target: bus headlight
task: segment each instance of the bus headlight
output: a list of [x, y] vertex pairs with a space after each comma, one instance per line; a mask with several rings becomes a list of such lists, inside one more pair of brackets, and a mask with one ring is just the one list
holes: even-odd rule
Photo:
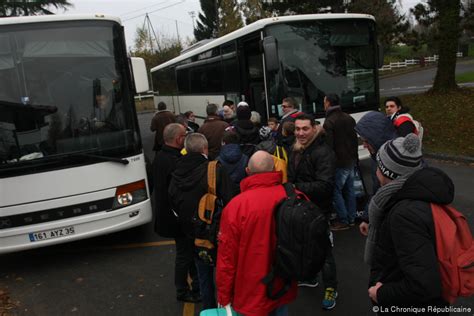
[[131, 183], [117, 187], [114, 201], [112, 209], [114, 210], [120, 208], [141, 202], [141, 201], [145, 201], [148, 197], [147, 193], [145, 180], [141, 180], [136, 182]]

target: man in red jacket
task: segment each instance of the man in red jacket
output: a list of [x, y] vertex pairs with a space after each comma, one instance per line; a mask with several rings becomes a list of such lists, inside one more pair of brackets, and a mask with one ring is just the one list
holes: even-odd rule
[[[295, 281], [290, 289], [284, 296], [277, 300], [269, 299], [266, 295], [266, 287], [261, 281], [270, 271], [276, 248], [276, 238], [274, 214], [274, 209], [279, 202], [287, 196], [281, 182], [281, 173], [273, 171], [274, 163], [271, 155], [263, 151], [258, 151], [251, 157], [246, 171], [250, 175], [240, 183], [242, 193], [235, 197], [223, 210], [220, 226], [216, 279], [218, 302], [223, 306], [230, 304], [238, 312], [247, 316], [288, 315], [287, 304], [295, 299], [297, 290]], [[277, 280], [276, 288], [283, 284], [282, 280]]]

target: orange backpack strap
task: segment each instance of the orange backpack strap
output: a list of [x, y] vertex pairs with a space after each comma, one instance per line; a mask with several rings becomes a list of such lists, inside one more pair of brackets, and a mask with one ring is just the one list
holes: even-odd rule
[[208, 167], [208, 192], [211, 194], [216, 195], [216, 176], [217, 160], [209, 162]]
[[216, 192], [216, 171], [217, 161], [211, 161], [208, 165], [208, 193], [204, 194], [200, 200], [198, 208], [198, 214], [200, 219], [208, 224], [212, 224], [212, 218], [215, 208], [215, 204], [217, 199]]

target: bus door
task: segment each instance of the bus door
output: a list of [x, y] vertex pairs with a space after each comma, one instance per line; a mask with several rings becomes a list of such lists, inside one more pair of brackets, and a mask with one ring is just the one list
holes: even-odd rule
[[251, 106], [252, 110], [259, 112], [262, 117], [262, 121], [266, 121], [267, 117], [266, 103], [264, 79], [264, 71], [262, 54], [260, 50], [260, 33], [255, 33], [250, 36], [242, 39], [239, 44], [240, 53], [241, 77], [241, 81], [242, 93], [245, 97], [245, 101]]

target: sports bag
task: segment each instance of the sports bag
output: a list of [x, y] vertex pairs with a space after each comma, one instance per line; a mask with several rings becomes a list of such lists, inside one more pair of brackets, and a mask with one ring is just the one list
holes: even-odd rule
[[[289, 290], [292, 281], [301, 281], [315, 278], [324, 265], [325, 259], [331, 244], [329, 238], [329, 229], [327, 220], [323, 212], [303, 194], [295, 192], [292, 184], [286, 183], [284, 185], [287, 197], [278, 204], [275, 210], [275, 218], [277, 241], [277, 246], [274, 260], [271, 271], [262, 281], [267, 287], [267, 297], [275, 300], [280, 298]], [[275, 277], [279, 277], [284, 280], [284, 286], [280, 289], [274, 289], [274, 283]]]
[[193, 222], [195, 241], [194, 241], [197, 254], [200, 260], [209, 265], [215, 266], [217, 254], [217, 236], [219, 228], [220, 219], [223, 207], [223, 202], [216, 196], [216, 175], [217, 161], [211, 161], [208, 165], [208, 173], [207, 177], [208, 183], [208, 192], [201, 197], [197, 211], [193, 217]]
[[460, 296], [466, 297], [474, 295], [474, 245], [473, 238], [468, 224], [464, 215], [449, 205], [442, 205], [431, 203], [431, 207], [434, 224], [436, 240], [436, 249], [440, 271], [442, 286], [442, 297], [451, 304]]

